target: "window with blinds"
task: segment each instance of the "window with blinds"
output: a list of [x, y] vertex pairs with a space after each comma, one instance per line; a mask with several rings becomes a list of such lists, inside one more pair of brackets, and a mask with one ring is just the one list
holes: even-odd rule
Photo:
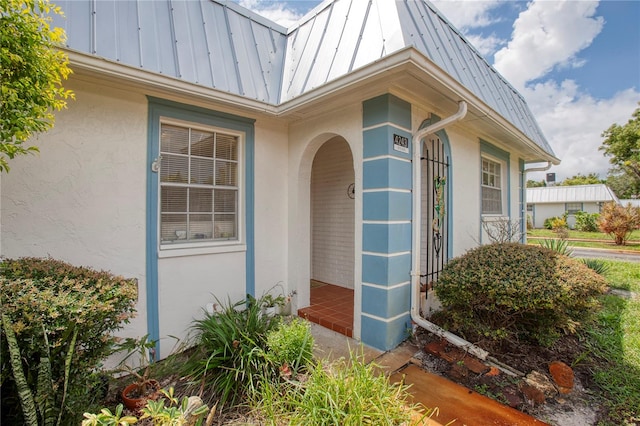
[[482, 214], [502, 214], [503, 210], [502, 191], [501, 168], [501, 164], [486, 158], [482, 158], [482, 182], [481, 187], [482, 195]]
[[160, 151], [161, 155], [160, 178], [160, 239], [162, 244], [226, 240], [238, 240], [238, 198], [239, 194], [238, 173], [238, 159], [239, 141], [237, 136], [211, 131], [162, 123], [161, 129]]

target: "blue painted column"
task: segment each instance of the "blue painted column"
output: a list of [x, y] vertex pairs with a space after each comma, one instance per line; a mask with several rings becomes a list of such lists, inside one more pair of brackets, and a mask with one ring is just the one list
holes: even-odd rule
[[411, 104], [390, 94], [386, 94], [363, 102], [363, 167], [362, 294], [361, 338], [364, 344], [383, 350], [394, 348], [407, 337], [407, 333], [411, 326], [410, 312], [411, 228], [412, 203], [411, 124]]

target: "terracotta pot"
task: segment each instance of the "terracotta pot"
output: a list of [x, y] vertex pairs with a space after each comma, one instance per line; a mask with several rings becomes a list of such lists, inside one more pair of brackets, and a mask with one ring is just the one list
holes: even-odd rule
[[121, 398], [125, 406], [130, 410], [134, 411], [138, 411], [144, 407], [149, 399], [153, 400], [157, 399], [157, 392], [160, 388], [159, 383], [155, 380], [150, 380], [149, 384], [155, 390], [147, 395], [139, 397], [129, 397], [129, 395], [137, 393], [138, 387], [138, 383], [133, 383], [125, 387], [121, 393]]

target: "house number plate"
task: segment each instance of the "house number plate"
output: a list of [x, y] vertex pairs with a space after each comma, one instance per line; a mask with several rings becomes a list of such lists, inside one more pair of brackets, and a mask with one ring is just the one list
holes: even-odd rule
[[409, 141], [407, 137], [401, 136], [397, 134], [393, 134], [393, 149], [404, 153], [409, 153]]

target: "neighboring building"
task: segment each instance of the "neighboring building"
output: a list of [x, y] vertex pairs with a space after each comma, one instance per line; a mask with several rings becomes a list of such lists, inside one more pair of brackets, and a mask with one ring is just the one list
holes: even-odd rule
[[558, 186], [527, 188], [526, 193], [528, 218], [535, 228], [542, 228], [546, 219], [553, 217], [561, 217], [566, 211], [568, 214], [567, 223], [572, 228], [575, 224], [575, 213], [581, 211], [589, 213], [600, 213], [603, 204], [610, 202], [620, 203], [612, 190], [606, 184], [592, 184], [588, 185]]
[[630, 204], [631, 206], [636, 207], [640, 207], [640, 199], [623, 199], [619, 201], [622, 206], [626, 206]]
[[[58, 0], [67, 18], [55, 18], [68, 34], [67, 49], [74, 72], [67, 85], [77, 96], [57, 117], [54, 129], [36, 139], [41, 154], [11, 160], [11, 172], [1, 177], [2, 256], [49, 256], [139, 279], [138, 315], [125, 332], [161, 340], [160, 353], [166, 357], [174, 342], [166, 336], [184, 337], [189, 325], [213, 299], [238, 301], [248, 293], [259, 296], [278, 283], [293, 296], [293, 310], [310, 305], [310, 279], [352, 288], [355, 294], [353, 336], [376, 348], [390, 349], [402, 341], [411, 325], [410, 309], [412, 274], [436, 274], [444, 262], [485, 241], [481, 221], [500, 219], [524, 220], [526, 163], [558, 162], [521, 95], [491, 67], [458, 31], [428, 2], [326, 0], [289, 30], [228, 1]], [[420, 168], [412, 159], [417, 130], [440, 121], [447, 127], [416, 138]], [[422, 174], [422, 193], [414, 194], [414, 171]], [[422, 246], [411, 243], [422, 226]], [[419, 255], [421, 265], [412, 264], [412, 254]]]

